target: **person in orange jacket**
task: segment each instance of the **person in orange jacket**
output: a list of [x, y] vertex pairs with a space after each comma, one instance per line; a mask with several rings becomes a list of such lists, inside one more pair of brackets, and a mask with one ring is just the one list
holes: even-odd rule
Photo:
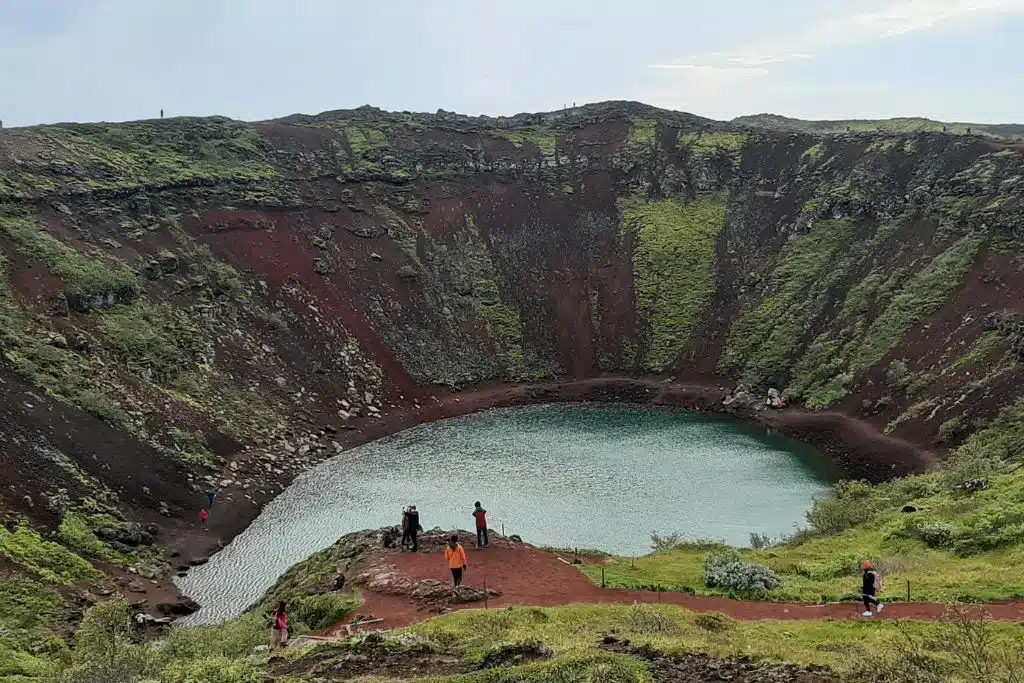
[[457, 535], [452, 535], [445, 549], [445, 557], [453, 577], [454, 588], [457, 588], [461, 586], [463, 575], [468, 568], [468, 560], [466, 552], [463, 546], [459, 543]]

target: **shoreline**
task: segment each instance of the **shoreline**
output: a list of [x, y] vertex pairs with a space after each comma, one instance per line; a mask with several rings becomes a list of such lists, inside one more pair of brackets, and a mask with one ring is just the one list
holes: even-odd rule
[[[610, 376], [548, 383], [480, 386], [459, 392], [439, 392], [419, 407], [406, 404], [377, 418], [361, 418], [356, 428], [345, 429], [335, 437], [346, 451], [416, 426], [491, 409], [543, 404], [581, 402], [631, 404], [639, 407], [664, 408], [723, 416], [749, 423], [753, 422], [810, 445], [842, 471], [846, 477], [877, 482], [926, 470], [937, 461], [933, 455], [908, 443], [882, 434], [866, 423], [838, 412], [811, 412], [796, 408], [755, 410], [728, 410], [721, 403], [731, 390], [705, 383], [682, 383], [664, 379]], [[219, 503], [237, 492], [227, 488], [219, 497], [208, 533], [196, 534], [180, 523], [162, 537], [170, 542], [166, 547], [180, 567], [203, 561], [227, 545], [256, 519], [264, 507], [279, 494], [266, 496], [250, 505]], [[295, 478], [279, 482], [286, 488]], [[167, 581], [177, 588], [170, 576]]]

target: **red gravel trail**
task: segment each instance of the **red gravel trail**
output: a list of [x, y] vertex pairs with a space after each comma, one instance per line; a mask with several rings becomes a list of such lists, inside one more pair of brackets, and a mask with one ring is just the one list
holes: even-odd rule
[[[509, 544], [495, 538], [491, 548], [481, 549], [467, 546], [470, 565], [463, 583], [468, 587], [498, 590], [502, 595], [489, 601], [490, 609], [511, 606], [555, 606], [577, 604], [632, 604], [636, 602], [673, 604], [698, 612], [718, 612], [739, 620], [770, 620], [863, 619], [861, 603], [840, 603], [817, 605], [743, 601], [717, 597], [695, 597], [678, 593], [602, 588], [592, 582], [574, 567], [566, 564], [554, 554], [525, 545]], [[451, 610], [484, 608], [482, 603], [452, 605], [447, 609], [418, 605], [406, 598], [363, 590], [365, 603], [359, 613], [363, 616], [384, 620], [374, 626], [386, 629], [401, 628]], [[402, 576], [412, 580], [452, 580], [440, 551], [422, 549], [417, 553], [382, 552], [369, 562], [393, 565]], [[937, 620], [946, 612], [946, 606], [941, 603], [888, 603], [882, 613], [872, 619], [898, 619]], [[1024, 600], [1007, 603], [992, 603], [984, 606], [993, 619], [1005, 621], [1024, 621]]]

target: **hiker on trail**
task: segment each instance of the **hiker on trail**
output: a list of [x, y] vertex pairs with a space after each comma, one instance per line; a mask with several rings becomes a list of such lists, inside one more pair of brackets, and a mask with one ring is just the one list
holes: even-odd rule
[[217, 495], [216, 491], [207, 491], [208, 503], [208, 507], [212, 507], [214, 504]]
[[271, 648], [274, 649], [285, 645], [288, 640], [288, 616], [285, 601], [280, 601], [278, 605], [271, 614]]
[[412, 552], [418, 552], [418, 533], [423, 530], [419, 520], [419, 514], [414, 504], [409, 510], [409, 519], [408, 526], [412, 549], [411, 547]]
[[205, 532], [208, 528], [207, 523], [209, 515], [208, 511], [204, 507], [200, 513], [200, 517], [202, 525]]
[[457, 535], [452, 535], [445, 549], [445, 557], [453, 577], [454, 588], [457, 588], [461, 586], [463, 575], [468, 567], [468, 559], [464, 547], [459, 543]]
[[486, 519], [486, 510], [482, 508], [481, 504], [478, 500], [474, 505], [473, 515], [476, 523], [477, 543], [477, 547], [489, 547], [489, 541], [487, 524]]
[[862, 591], [862, 598], [865, 609], [863, 616], [867, 618], [872, 617], [871, 605], [876, 605], [876, 613], [881, 613], [885, 605], [876, 598], [876, 594], [881, 591], [882, 585], [880, 574], [873, 568], [873, 564], [869, 561], [863, 562]]

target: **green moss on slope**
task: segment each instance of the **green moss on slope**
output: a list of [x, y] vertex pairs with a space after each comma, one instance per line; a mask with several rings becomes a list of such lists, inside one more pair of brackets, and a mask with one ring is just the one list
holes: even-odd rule
[[746, 136], [741, 133], [680, 133], [678, 137], [678, 146], [701, 156], [716, 156], [720, 154], [737, 155], [742, 151], [746, 141]]
[[68, 284], [71, 294], [88, 297], [113, 298], [118, 301], [129, 301], [137, 296], [141, 290], [136, 274], [129, 267], [108, 265], [98, 257], [90, 257], [56, 239], [31, 220], [11, 217], [0, 217], [0, 231], [13, 241], [17, 249], [28, 258], [43, 263], [58, 277]]
[[911, 328], [939, 309], [960, 283], [973, 264], [985, 240], [984, 234], [971, 232], [943, 252], [912, 278], [892, 300], [890, 304], [871, 326], [864, 341], [852, 363], [852, 370], [857, 371], [873, 366], [898, 344]]
[[727, 201], [726, 195], [722, 193], [686, 204], [674, 199], [657, 202], [647, 202], [633, 199], [623, 202], [623, 219], [625, 227], [636, 231], [636, 246], [633, 257], [637, 310], [650, 327], [650, 347], [646, 364], [649, 369], [659, 371], [670, 370], [684, 349], [699, 319], [715, 293], [715, 242], [724, 225]]
[[140, 186], [263, 180], [276, 177], [277, 173], [269, 163], [270, 148], [256, 129], [244, 123], [222, 119], [175, 119], [124, 124], [67, 124], [20, 129], [6, 133], [0, 148], [20, 160], [17, 172], [0, 170], [0, 199], [30, 197], [56, 192], [83, 192], [102, 189], [126, 189]]
[[0, 554], [6, 559], [30, 572], [37, 574], [46, 581], [61, 585], [69, 585], [82, 580], [97, 580], [103, 575], [87, 561], [59, 544], [44, 540], [41, 536], [25, 523], [21, 523], [13, 532], [0, 526]]
[[842, 282], [853, 262], [851, 248], [860, 235], [857, 225], [849, 221], [819, 221], [810, 233], [794, 237], [785, 248], [762, 301], [745, 309], [731, 331], [721, 363], [724, 370], [744, 370], [744, 381], [755, 384], [785, 373], [794, 361], [802, 340], [825, 309], [831, 297], [831, 290]]
[[199, 338], [199, 332], [184, 313], [168, 304], [152, 304], [143, 300], [131, 306], [119, 306], [102, 314], [101, 325], [104, 334], [120, 358], [132, 371], [161, 382], [175, 378], [184, 372], [195, 353]]
[[0, 251], [0, 347], [17, 342], [20, 330], [23, 324], [22, 312], [15, 299], [8, 280], [7, 262], [4, 256]]
[[905, 269], [884, 267], [872, 271], [849, 291], [841, 309], [829, 329], [819, 334], [809, 346], [794, 368], [792, 381], [788, 389], [789, 395], [795, 398], [802, 398], [808, 407], [817, 409], [826, 407], [844, 398], [853, 375], [849, 368], [849, 360], [858, 347], [870, 324], [872, 311], [884, 310], [905, 273]]

